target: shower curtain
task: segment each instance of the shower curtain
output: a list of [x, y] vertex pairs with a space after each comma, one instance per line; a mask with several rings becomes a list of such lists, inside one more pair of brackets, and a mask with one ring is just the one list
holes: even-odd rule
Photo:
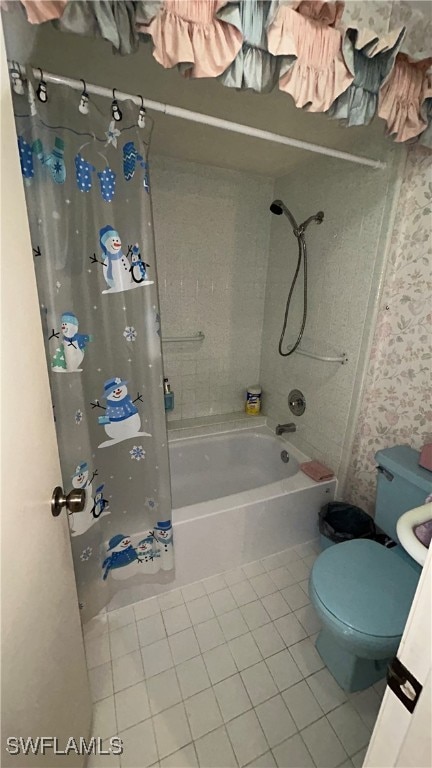
[[163, 390], [159, 309], [148, 162], [149, 122], [132, 102], [118, 104], [80, 94], [64, 86], [37, 87], [29, 72], [23, 95], [13, 94], [19, 151], [26, 194], [34, 260], [64, 488], [86, 489], [85, 511], [68, 516], [78, 592], [83, 622], [95, 615], [122, 588], [173, 579], [173, 549], [169, 468]]

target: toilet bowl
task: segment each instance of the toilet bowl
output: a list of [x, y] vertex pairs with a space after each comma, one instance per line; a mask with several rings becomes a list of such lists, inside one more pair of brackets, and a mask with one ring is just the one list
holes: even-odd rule
[[418, 465], [419, 453], [405, 444], [377, 452], [377, 486], [375, 523], [398, 544], [390, 549], [372, 540], [358, 539], [334, 545], [322, 552], [315, 562], [311, 572], [309, 588], [311, 600], [323, 625], [316, 642], [316, 648], [335, 679], [344, 690], [352, 692], [364, 689], [385, 676], [388, 661], [396, 654], [422, 568], [401, 548], [397, 535], [396, 524], [400, 516], [410, 509], [420, 505], [432, 491], [432, 474]]
[[311, 571], [309, 590], [311, 600], [323, 625], [316, 644], [318, 652], [338, 683], [344, 690], [352, 692], [366, 688], [384, 676], [387, 664], [396, 653], [418, 581], [418, 572], [396, 552], [373, 541], [365, 540], [354, 540], [329, 548], [317, 558]]

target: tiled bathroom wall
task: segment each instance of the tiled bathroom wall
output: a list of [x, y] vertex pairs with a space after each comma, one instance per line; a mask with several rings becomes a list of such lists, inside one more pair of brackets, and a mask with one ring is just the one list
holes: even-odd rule
[[258, 381], [259, 373], [270, 223], [268, 207], [271, 200], [273, 183], [272, 179], [161, 157], [151, 157], [152, 193], [156, 241], [162, 324], [162, 336], [190, 336], [201, 330], [205, 335], [205, 341], [179, 344], [170, 342], [163, 345], [165, 372], [175, 393], [175, 410], [168, 418], [179, 419], [238, 411], [243, 408], [245, 387]]
[[[337, 472], [344, 469], [351, 427], [350, 411], [364, 365], [367, 338], [380, 281], [393, 193], [396, 188], [394, 177], [395, 167], [390, 149], [387, 169], [378, 171], [328, 159], [315, 159], [291, 175], [276, 180], [274, 196], [284, 200], [299, 222], [322, 209], [326, 217], [321, 225], [311, 224], [306, 235], [308, 250], [308, 317], [302, 348], [325, 356], [347, 355], [348, 363], [344, 365], [319, 361], [295, 354], [283, 359], [278, 353], [278, 345], [283, 319], [286, 299], [297, 261], [297, 242], [285, 217], [273, 216], [267, 282], [260, 381], [264, 391], [264, 412], [275, 421], [295, 421], [298, 430], [291, 438], [306, 454], [326, 462]], [[302, 303], [302, 274], [301, 272], [289, 317], [286, 347], [294, 341], [301, 323]], [[295, 387], [304, 393], [307, 405], [305, 414], [297, 419], [288, 410], [288, 394]]]

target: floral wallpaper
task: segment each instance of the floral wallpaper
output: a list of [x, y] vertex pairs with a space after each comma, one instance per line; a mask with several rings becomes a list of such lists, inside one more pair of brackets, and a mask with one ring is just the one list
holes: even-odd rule
[[392, 0], [347, 0], [343, 15], [343, 23], [372, 29], [380, 35], [384, 35], [390, 30], [398, 29], [405, 26], [407, 30], [402, 46], [402, 50], [415, 59], [420, 59], [430, 55], [430, 42], [432, 31], [432, 22], [426, 3], [413, 3], [409, 0], [401, 0], [396, 2]]
[[374, 507], [376, 479], [374, 454], [379, 449], [401, 443], [409, 444], [417, 450], [426, 442], [432, 442], [432, 397], [431, 390], [432, 320], [431, 237], [432, 188], [431, 177], [432, 155], [429, 150], [416, 146], [409, 151], [396, 216], [380, 309], [369, 362], [365, 387], [345, 492], [348, 499], [371, 512]]

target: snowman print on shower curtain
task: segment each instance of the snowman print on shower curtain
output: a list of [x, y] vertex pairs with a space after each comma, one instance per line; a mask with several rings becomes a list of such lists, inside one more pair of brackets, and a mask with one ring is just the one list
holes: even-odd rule
[[109, 573], [113, 570], [120, 569], [136, 561], [137, 557], [134, 547], [132, 545], [130, 537], [123, 534], [117, 534], [111, 538], [108, 544], [107, 556], [103, 562], [102, 569], [104, 569], [103, 580], [106, 580]]
[[[135, 551], [137, 556], [137, 563], [147, 566], [146, 569], [148, 571], [150, 565], [154, 564], [156, 558], [160, 557], [160, 553], [154, 550], [154, 539], [153, 532], [149, 531], [143, 536], [135, 547]], [[156, 570], [155, 568], [151, 570]]]
[[173, 552], [173, 533], [171, 520], [166, 521], [158, 521], [154, 528], [154, 534], [155, 540], [161, 559], [161, 570], [170, 570], [174, 567]]
[[[104, 278], [108, 288], [102, 291], [102, 294], [123, 292], [154, 283], [153, 280], [148, 279], [147, 270], [150, 266], [142, 260], [138, 243], [129, 247], [127, 254], [123, 254], [122, 243], [119, 233], [109, 224], [100, 230], [100, 246], [102, 251], [103, 261], [91, 256], [92, 263], [98, 262], [102, 265]], [[128, 260], [131, 254], [131, 261]]]
[[61, 333], [61, 344], [56, 349], [51, 365], [53, 371], [63, 373], [78, 372], [82, 371], [81, 365], [84, 358], [85, 351], [87, 346], [94, 338], [90, 335], [78, 333], [79, 324], [77, 316], [72, 311], [67, 311], [62, 314], [61, 319], [61, 332], [57, 332], [53, 328], [49, 340], [53, 338], [59, 339]]
[[93, 496], [93, 481], [98, 473], [97, 468], [89, 477], [89, 470], [87, 462], [81, 462], [77, 466], [71, 479], [73, 488], [86, 490], [86, 502], [85, 509], [81, 512], [69, 515], [69, 522], [72, 536], [79, 536], [86, 532], [89, 528], [93, 526], [102, 515], [110, 514], [107, 500], [103, 498], [103, 494], [104, 484], [99, 485]]
[[138, 392], [136, 397], [133, 401], [127, 389], [128, 382], [118, 377], [107, 380], [104, 384], [104, 391], [103, 398], [106, 402], [106, 406], [101, 405], [98, 400], [91, 403], [93, 408], [100, 408], [105, 411], [104, 415], [98, 417], [98, 423], [103, 426], [109, 439], [101, 443], [98, 447], [102, 448], [110, 446], [128, 439], [143, 436], [151, 437], [150, 433], [141, 430], [141, 418], [135, 403], [142, 400], [142, 396]]
[[172, 524], [170, 520], [157, 522], [153, 530], [148, 530], [144, 534], [126, 535], [122, 533], [117, 534], [110, 539], [107, 544], [106, 557], [103, 563], [103, 580], [107, 579], [108, 575], [115, 580], [122, 580], [127, 579], [133, 575], [152, 574], [156, 573], [159, 569], [169, 571], [174, 567], [173, 552], [173, 537]]

